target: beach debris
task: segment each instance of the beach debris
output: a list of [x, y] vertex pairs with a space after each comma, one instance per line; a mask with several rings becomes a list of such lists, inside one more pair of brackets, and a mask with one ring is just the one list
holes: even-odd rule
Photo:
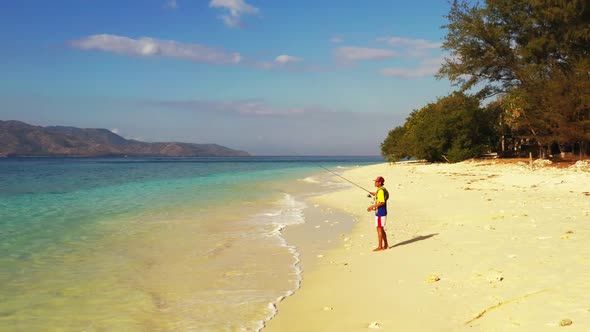
[[425, 280], [425, 282], [429, 283], [433, 283], [437, 282], [441, 280], [440, 276], [436, 274], [430, 274]]
[[326, 306], [322, 309], [325, 311], [332, 311], [335, 309], [332, 307]]
[[573, 324], [572, 320], [568, 318], [564, 318], [566, 319], [562, 319], [559, 324], [561, 326], [569, 326]]
[[486, 230], [495, 230], [495, 227], [491, 225], [487, 224], [489, 225], [485, 225], [484, 228]]
[[315, 227], [316, 229], [322, 227], [320, 225], [316, 225]]
[[378, 322], [373, 322], [369, 324], [368, 328], [374, 329], [378, 329], [382, 328], [382, 325]]
[[568, 168], [575, 169], [581, 171], [590, 171], [590, 162], [589, 162], [585, 160], [579, 160], [573, 165]]
[[571, 237], [567, 234], [572, 234], [575, 232], [571, 230], [569, 230], [565, 232], [565, 235], [563, 235], [559, 238], [564, 239], [568, 239]]
[[494, 283], [503, 281], [504, 279], [503, 275], [498, 273], [493, 275], [492, 275], [488, 277], [487, 281], [490, 283]]
[[321, 254], [319, 254], [315, 257], [319, 258], [323, 258], [325, 256]]
[[480, 312], [478, 315], [463, 324], [467, 325], [478, 319], [482, 317], [488, 312], [501, 306], [509, 303], [514, 302], [525, 299], [529, 297], [543, 292], [548, 291], [548, 289], [543, 289], [545, 290], [540, 290], [535, 292], [529, 293], [519, 297], [513, 298], [509, 300], [503, 301], [489, 307]]
[[514, 259], [518, 256], [514, 254], [510, 254], [506, 256], [509, 258], [510, 258]]
[[544, 167], [552, 164], [552, 161], [551, 161], [547, 159], [536, 159], [533, 163], [534, 166], [537, 167]]

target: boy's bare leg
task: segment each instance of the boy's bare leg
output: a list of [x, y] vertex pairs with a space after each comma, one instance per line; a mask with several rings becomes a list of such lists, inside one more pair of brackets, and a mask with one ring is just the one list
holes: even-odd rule
[[383, 228], [381, 227], [377, 227], [376, 230], [377, 230], [378, 240], [378, 247], [372, 250], [375, 251], [380, 251], [384, 249], [382, 245], [383, 239]]

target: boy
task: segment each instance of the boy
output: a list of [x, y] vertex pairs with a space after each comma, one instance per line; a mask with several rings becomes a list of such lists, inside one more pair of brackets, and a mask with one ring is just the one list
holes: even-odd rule
[[384, 181], [384, 177], [379, 176], [374, 180], [375, 186], [377, 188], [377, 192], [371, 192], [370, 194], [375, 197], [375, 203], [371, 205], [367, 208], [367, 211], [375, 211], [376, 218], [375, 223], [377, 231], [378, 239], [378, 246], [372, 251], [379, 251], [383, 250], [388, 249], [388, 245], [387, 238], [384, 228], [386, 224], [387, 214], [387, 201], [389, 197], [389, 192], [383, 187]]

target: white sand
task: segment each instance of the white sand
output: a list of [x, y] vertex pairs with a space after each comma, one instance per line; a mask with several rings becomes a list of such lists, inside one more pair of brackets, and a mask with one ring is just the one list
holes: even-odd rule
[[349, 235], [334, 234], [331, 241], [339, 241], [337, 248], [321, 253], [310, 271], [304, 271], [302, 288], [278, 305], [278, 315], [268, 323], [263, 332], [312, 331], [333, 332], [378, 330], [383, 331], [552, 331], [564, 329], [568, 331], [590, 331], [590, 171], [547, 167], [530, 170], [526, 164], [497, 164], [493, 162], [466, 162], [458, 164], [420, 165], [377, 165], [348, 170], [343, 176], [370, 189], [376, 176], [383, 176], [390, 194], [387, 232], [391, 249], [373, 253], [377, 240], [372, 214], [365, 211], [370, 202], [361, 189], [354, 188], [314, 198], [319, 205], [340, 209], [356, 216], [359, 221]]

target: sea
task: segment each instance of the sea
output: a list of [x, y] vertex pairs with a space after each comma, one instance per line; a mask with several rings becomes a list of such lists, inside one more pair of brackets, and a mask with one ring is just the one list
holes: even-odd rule
[[0, 331], [260, 331], [276, 313], [275, 305], [300, 287], [302, 276], [299, 251], [282, 236], [286, 227], [306, 223], [306, 197], [353, 186], [336, 175], [346, 169], [384, 162], [380, 157], [204, 157], [200, 158], [0, 158]]

